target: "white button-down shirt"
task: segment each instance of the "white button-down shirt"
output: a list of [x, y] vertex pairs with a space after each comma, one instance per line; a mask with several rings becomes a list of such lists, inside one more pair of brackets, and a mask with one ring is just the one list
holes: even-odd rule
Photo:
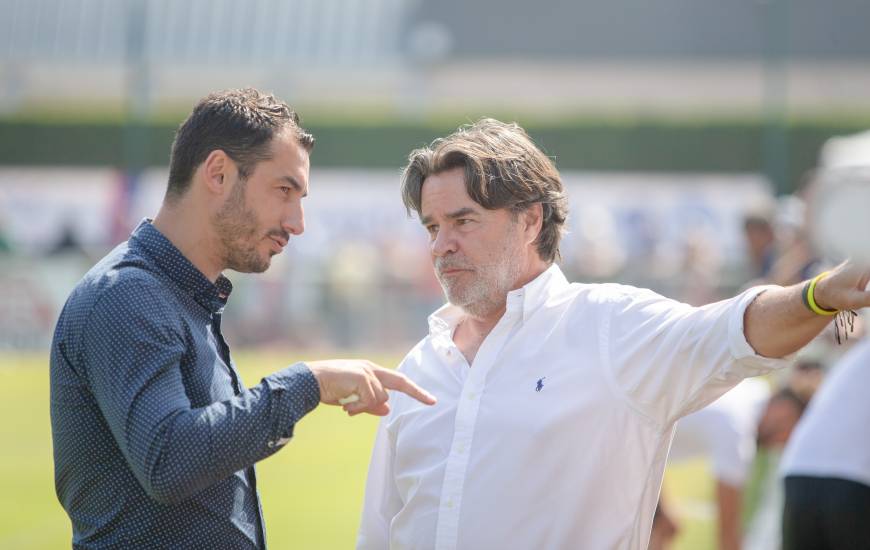
[[452, 334], [463, 313], [449, 304], [430, 316], [430, 333], [403, 359], [400, 369], [439, 398], [432, 408], [394, 392], [391, 412], [380, 424], [371, 460], [358, 549], [586, 549], [645, 549], [675, 421], [714, 400], [741, 380], [787, 363], [757, 356], [743, 334], [744, 309], [764, 288], [754, 288], [730, 300], [696, 308], [664, 298], [651, 291], [613, 284], [570, 284], [555, 264], [526, 286], [508, 294], [506, 312], [481, 345], [471, 366], [453, 342]]

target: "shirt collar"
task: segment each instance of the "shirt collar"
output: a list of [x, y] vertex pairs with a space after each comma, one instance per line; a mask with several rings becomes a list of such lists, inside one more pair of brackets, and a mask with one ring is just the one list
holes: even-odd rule
[[129, 244], [132, 249], [142, 251], [153, 261], [157, 268], [178, 285], [182, 290], [190, 295], [201, 305], [212, 313], [220, 312], [226, 304], [232, 289], [232, 283], [221, 274], [214, 284], [200, 271], [153, 225], [152, 220], [145, 218], [131, 234]]
[[[557, 264], [552, 264], [543, 272], [534, 279], [522, 287], [508, 293], [506, 301], [506, 312], [521, 313], [523, 322], [527, 321], [534, 312], [547, 302], [550, 297], [565, 289], [570, 284]], [[429, 316], [429, 322], [430, 334], [451, 334], [463, 316], [461, 308], [448, 303], [437, 310]]]

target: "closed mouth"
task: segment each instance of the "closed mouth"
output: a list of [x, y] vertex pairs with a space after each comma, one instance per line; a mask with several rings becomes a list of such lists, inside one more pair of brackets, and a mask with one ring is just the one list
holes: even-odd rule
[[288, 241], [289, 240], [274, 236], [270, 236], [271, 239], [275, 242], [282, 248], [284, 248], [288, 243]]

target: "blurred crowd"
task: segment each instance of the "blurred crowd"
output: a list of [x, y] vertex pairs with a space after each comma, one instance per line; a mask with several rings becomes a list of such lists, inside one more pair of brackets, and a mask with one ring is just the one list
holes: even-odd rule
[[[865, 387], [870, 353], [866, 337], [866, 316], [837, 317], [829, 328], [797, 354], [792, 367], [766, 379], [747, 379], [711, 405], [679, 421], [669, 459], [672, 464], [701, 456], [709, 461], [714, 484], [717, 546], [720, 550], [752, 550], [848, 548], [870, 548], [870, 453], [863, 433], [870, 418], [870, 406], [861, 391], [849, 393], [850, 388]], [[743, 219], [748, 287], [761, 284], [792, 285], [805, 281], [832, 267], [832, 260], [821, 256], [813, 239], [811, 206], [822, 174], [833, 168], [870, 165], [870, 133], [857, 136], [864, 143], [858, 150], [851, 150], [853, 143], [830, 142], [823, 152], [820, 170], [806, 175], [795, 194], [761, 202], [749, 209]], [[670, 548], [682, 528], [681, 515], [691, 512], [669, 500], [667, 485], [663, 488], [649, 549], [660, 550]], [[694, 301], [700, 285], [702, 295], [714, 291], [709, 272], [693, 279], [696, 284], [685, 286], [685, 300]], [[686, 267], [689, 273], [705, 273], [704, 261]], [[828, 507], [831, 518], [822, 517]]]
[[[306, 199], [306, 231], [274, 260], [272, 269], [260, 276], [231, 274], [235, 288], [225, 329], [235, 347], [274, 345], [294, 348], [404, 350], [426, 331], [426, 317], [444, 301], [428, 257], [425, 230], [403, 210], [397, 191], [397, 173], [390, 171], [314, 170], [310, 197]], [[743, 215], [757, 203], [772, 199], [770, 188], [761, 177], [742, 175], [568, 173], [563, 176], [572, 202], [568, 233], [563, 241], [561, 266], [570, 279], [585, 282], [616, 281], [650, 288], [693, 303], [707, 302], [732, 294], [748, 277], [741, 231]], [[9, 300], [0, 303], [0, 349], [40, 349], [46, 346], [65, 295], [89, 266], [126, 237], [141, 219], [155, 213], [165, 187], [165, 172], [156, 169], [132, 178], [112, 171], [65, 170], [61, 179], [55, 170], [0, 171], [0, 235], [5, 235], [5, 253], [0, 252], [0, 284], [11, 291]]]

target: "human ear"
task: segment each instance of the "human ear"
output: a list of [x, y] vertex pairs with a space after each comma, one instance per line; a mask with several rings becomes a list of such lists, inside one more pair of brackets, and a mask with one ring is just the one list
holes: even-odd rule
[[521, 215], [528, 244], [530, 244], [536, 241], [540, 233], [543, 222], [543, 207], [541, 203], [534, 203], [523, 211]]
[[215, 194], [224, 194], [227, 190], [225, 182], [228, 178], [229, 173], [233, 168], [231, 160], [223, 150], [218, 149], [210, 152], [202, 166], [202, 172], [206, 187], [211, 192]]

